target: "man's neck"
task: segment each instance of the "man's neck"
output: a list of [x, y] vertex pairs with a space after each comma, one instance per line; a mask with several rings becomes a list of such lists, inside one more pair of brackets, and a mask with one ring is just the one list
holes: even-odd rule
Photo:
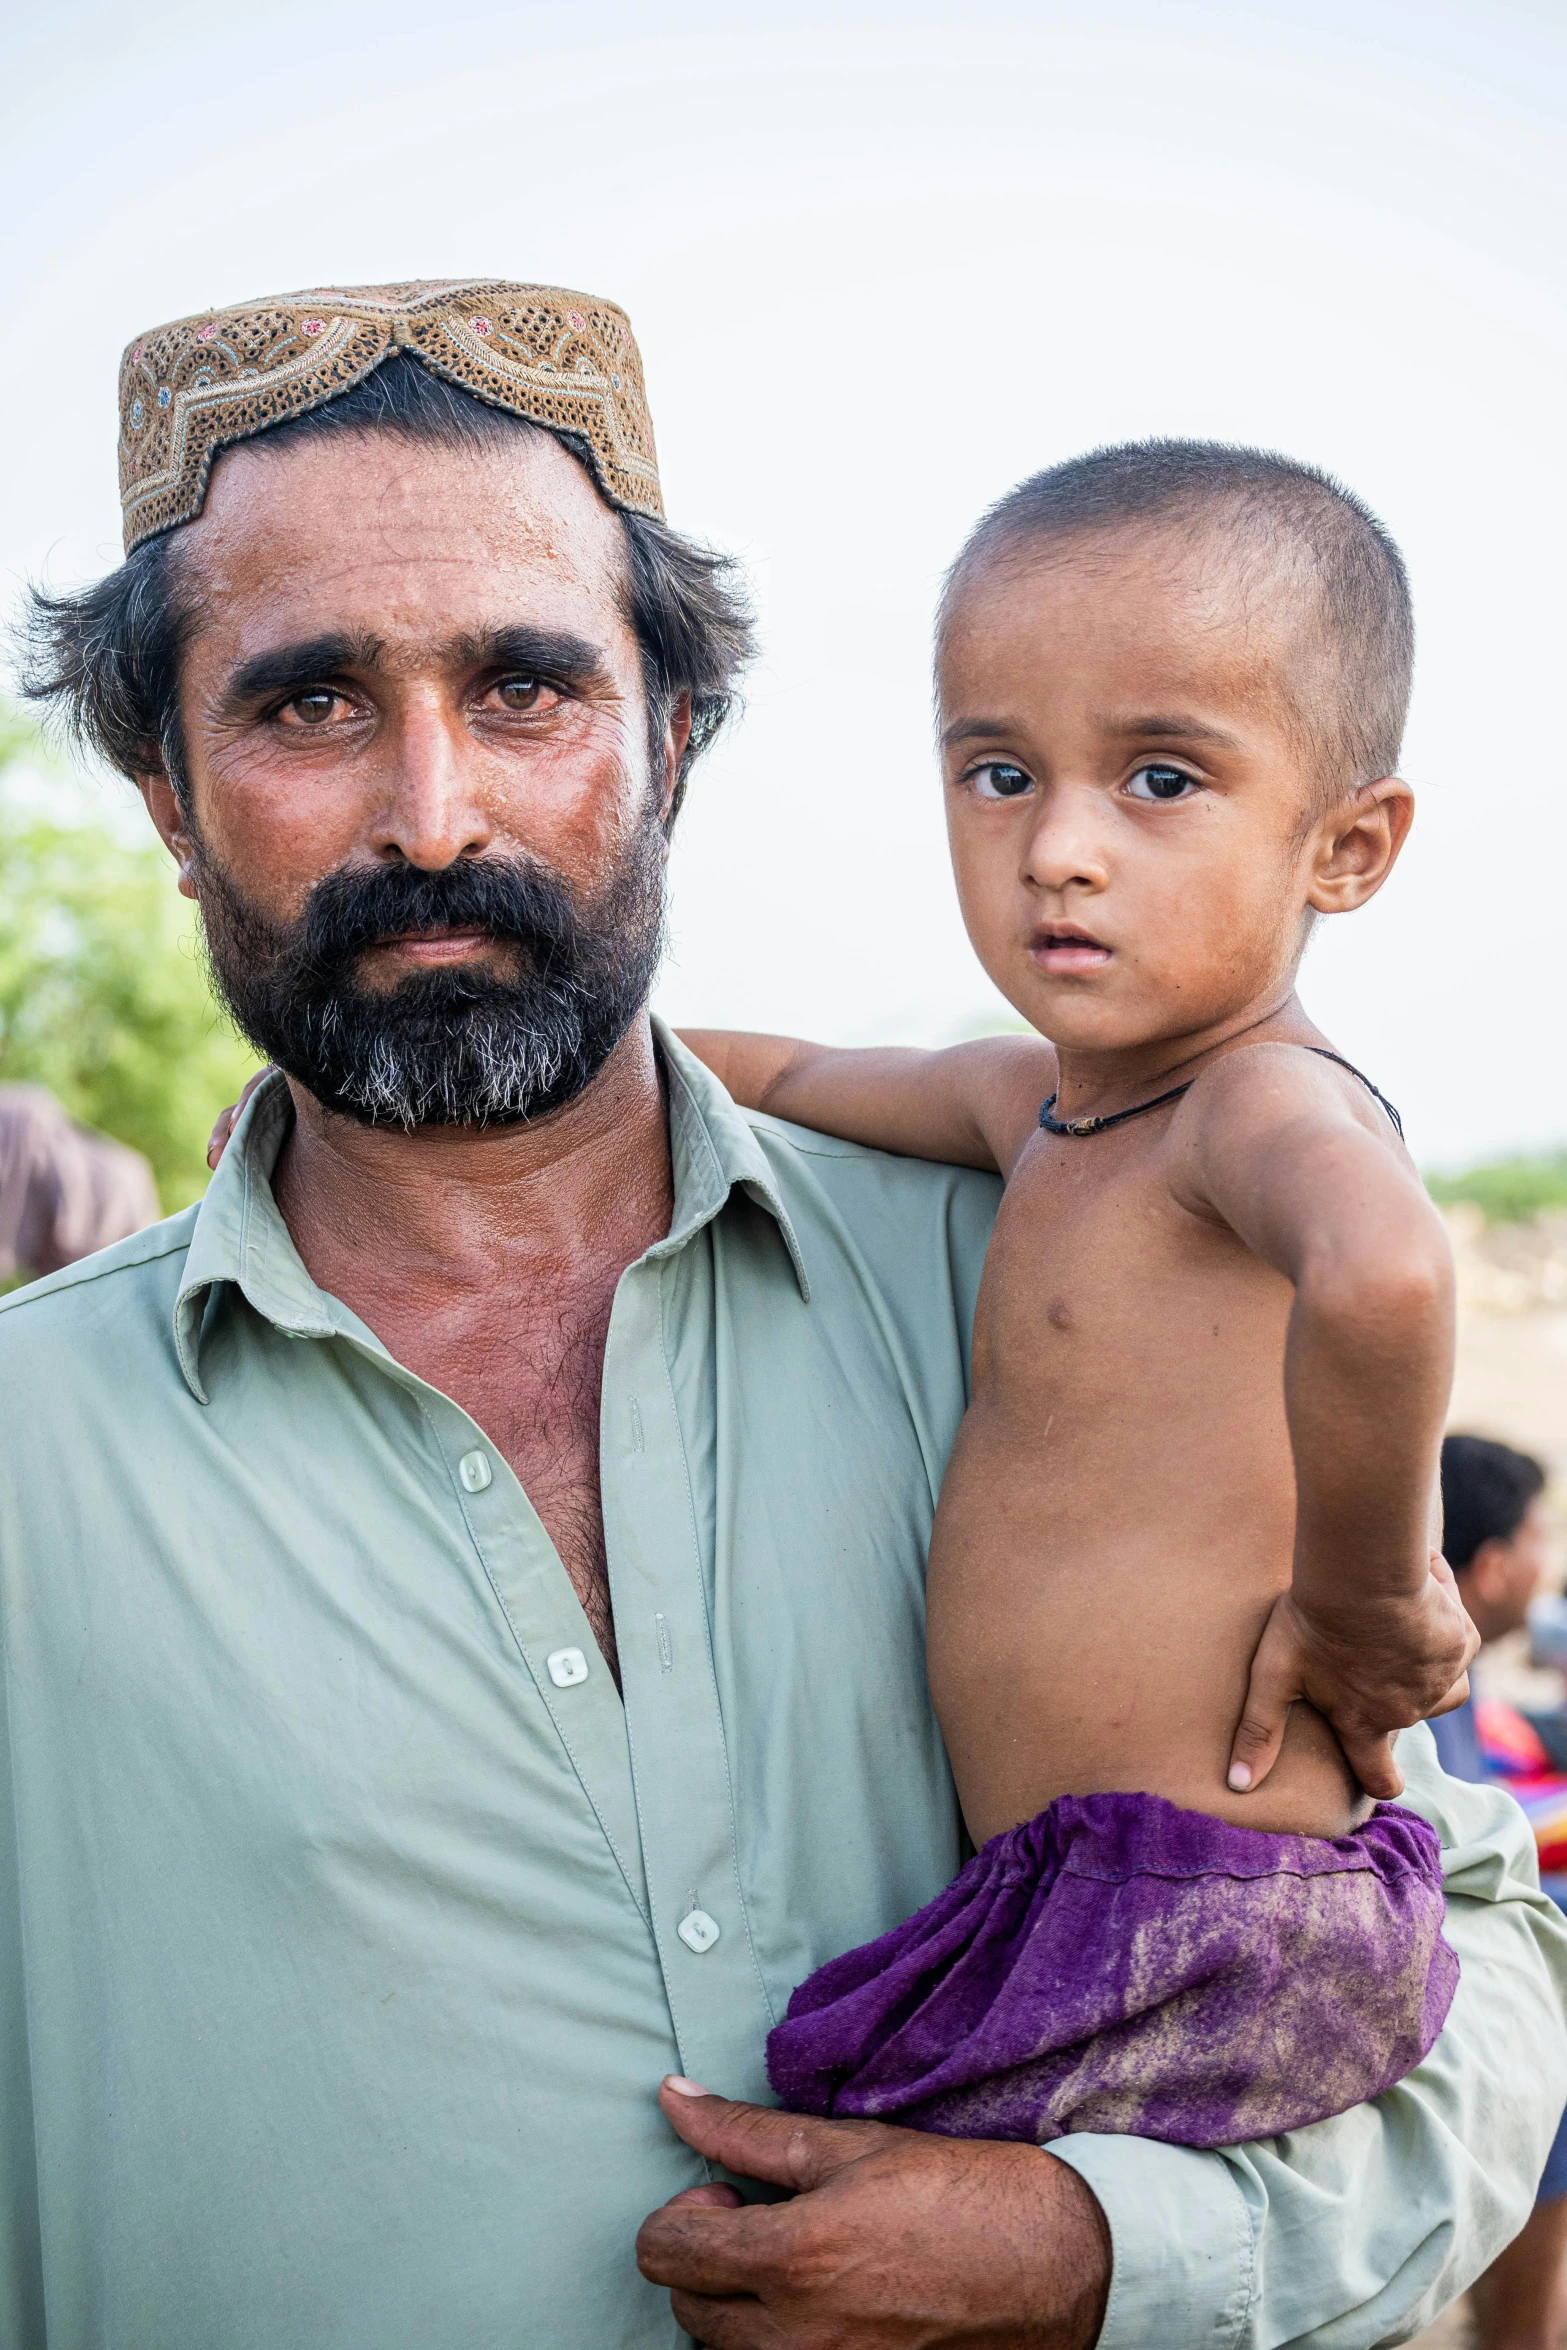
[[641, 1014], [592, 1084], [576, 1100], [539, 1122], [504, 1128], [370, 1128], [328, 1111], [291, 1080], [296, 1120], [273, 1174], [273, 1190], [280, 1210], [312, 1278], [360, 1310], [349, 1289], [378, 1294], [434, 1280], [447, 1289], [493, 1281], [499, 1261], [568, 1265], [582, 1256], [619, 1256], [633, 1234], [640, 1236], [633, 1255], [668, 1228], [672, 1196], [666, 1113], [650, 1025]]
[[274, 1194], [307, 1270], [317, 1285], [349, 1307], [398, 1361], [463, 1406], [513, 1468], [553, 1542], [611, 1670], [618, 1673], [599, 1491], [598, 1435], [603, 1361], [616, 1289], [624, 1270], [670, 1229], [673, 1188], [666, 1113], [650, 1027], [644, 1012], [589, 1089], [565, 1109], [535, 1124], [506, 1130], [368, 1130], [330, 1114], [296, 1089], [297, 1121], [274, 1175]]

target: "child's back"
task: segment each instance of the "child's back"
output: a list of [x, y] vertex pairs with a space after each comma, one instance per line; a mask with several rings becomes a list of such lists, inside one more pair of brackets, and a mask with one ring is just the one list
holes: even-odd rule
[[[1410, 822], [1410, 793], [1392, 774], [1408, 684], [1408, 603], [1396, 551], [1352, 499], [1303, 470], [1240, 451], [1117, 451], [1028, 483], [979, 527], [950, 579], [938, 641], [940, 712], [954, 863], [968, 930], [992, 978], [1054, 1047], [1010, 1039], [939, 1054], [834, 1054], [772, 1040], [693, 1039], [744, 1101], [881, 1146], [997, 1166], [1008, 1180], [975, 1320], [974, 1395], [942, 1491], [928, 1577], [930, 1679], [971, 1833], [987, 1849], [930, 1914], [812, 1979], [774, 2042], [774, 2080], [798, 2101], [1004, 2135], [1107, 2126], [1213, 2143], [1336, 2109], [1409, 2069], [1446, 2008], [1437, 1865], [1420, 1824], [1366, 1800], [1400, 1791], [1390, 1733], [1441, 1703], [1474, 1642], [1433, 1543], [1437, 1457], [1451, 1365], [1451, 1278], [1444, 1240], [1385, 1104], [1327, 1047], [1294, 998], [1294, 974], [1315, 916], [1363, 904], [1390, 871]], [[1136, 1947], [1136, 1989], [1060, 1998], [1076, 1943]], [[1151, 2048], [1185, 2047], [1163, 2091], [1145, 2091]], [[1347, 2031], [1353, 2061], [1307, 2063], [1308, 2049]], [[1222, 2045], [1234, 2076], [1216, 2098], [1204, 2068]], [[1083, 1891], [1117, 1886], [1114, 1930]]]

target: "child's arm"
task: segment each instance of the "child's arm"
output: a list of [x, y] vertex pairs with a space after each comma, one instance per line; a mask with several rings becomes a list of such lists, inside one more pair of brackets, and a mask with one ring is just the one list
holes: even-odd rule
[[707, 1065], [741, 1105], [889, 1152], [1009, 1173], [1037, 1122], [1040, 1103], [1055, 1087], [1055, 1055], [1042, 1038], [1017, 1036], [991, 1037], [936, 1052], [907, 1048], [836, 1049], [787, 1038], [725, 1031], [680, 1030], [681, 1041]]
[[1463, 1697], [1461, 1682], [1478, 1642], [1434, 1542], [1433, 1499], [1453, 1362], [1453, 1274], [1445, 1234], [1413, 1167], [1375, 1104], [1350, 1093], [1353, 1084], [1292, 1047], [1262, 1046], [1219, 1061], [1194, 1086], [1172, 1130], [1172, 1186], [1185, 1207], [1225, 1224], [1295, 1286], [1285, 1357], [1285, 1398], [1298, 1493], [1292, 1584], [1274, 1608], [1254, 1657], [1247, 1699], [1231, 1757], [1231, 1787], [1258, 1786], [1277, 1759], [1290, 1703], [1303, 1696], [1330, 1719], [1366, 1792], [1384, 1800], [1402, 1792], [1390, 1733]]

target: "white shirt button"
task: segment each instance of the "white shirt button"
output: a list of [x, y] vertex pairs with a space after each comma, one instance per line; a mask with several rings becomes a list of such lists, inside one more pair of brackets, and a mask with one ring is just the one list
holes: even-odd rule
[[572, 1646], [552, 1652], [546, 1659], [546, 1668], [553, 1684], [559, 1688], [567, 1688], [581, 1684], [588, 1678], [589, 1668], [584, 1652], [578, 1647]]
[[693, 1952], [700, 1955], [711, 1949], [719, 1939], [721, 1930], [716, 1921], [702, 1909], [698, 1908], [689, 1912], [678, 1924], [676, 1930], [679, 1937]]
[[464, 1489], [470, 1493], [478, 1493], [488, 1488], [492, 1481], [492, 1471], [488, 1458], [483, 1451], [476, 1449], [464, 1454], [459, 1463], [459, 1476]]

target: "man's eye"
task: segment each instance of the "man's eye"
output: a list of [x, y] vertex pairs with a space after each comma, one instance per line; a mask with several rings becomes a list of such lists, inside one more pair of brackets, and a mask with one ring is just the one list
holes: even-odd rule
[[1126, 787], [1130, 796], [1144, 801], [1167, 802], [1178, 800], [1201, 788], [1194, 777], [1174, 765], [1163, 763], [1152, 763], [1139, 768], [1129, 779]]
[[279, 715], [291, 717], [306, 727], [316, 727], [325, 723], [334, 715], [342, 701], [342, 696], [329, 688], [307, 690], [294, 696]]
[[1009, 799], [1023, 795], [1032, 788], [1032, 780], [1024, 770], [1008, 763], [991, 762], [971, 771], [969, 779], [978, 796], [992, 800]]
[[500, 681], [495, 690], [503, 707], [512, 712], [527, 712], [536, 708], [545, 689], [540, 680], [527, 677], [515, 677]]

